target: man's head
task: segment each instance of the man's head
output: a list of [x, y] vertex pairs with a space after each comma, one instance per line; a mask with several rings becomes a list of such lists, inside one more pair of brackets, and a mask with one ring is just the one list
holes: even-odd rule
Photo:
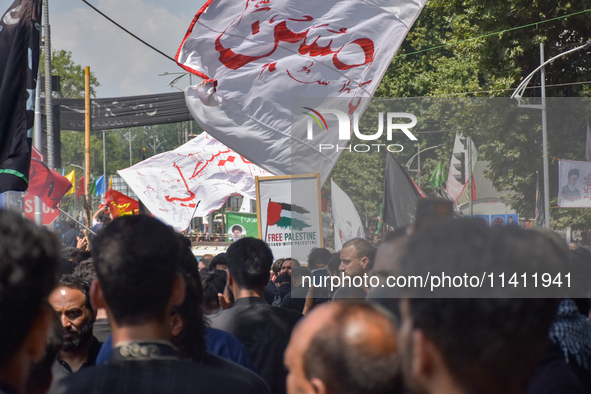
[[237, 225], [233, 225], [231, 229], [232, 232], [235, 237], [240, 237], [242, 234], [242, 230], [241, 226]]
[[247, 237], [234, 242], [227, 250], [226, 255], [226, 260], [229, 271], [228, 283], [236, 295], [234, 287], [248, 290], [254, 290], [262, 293], [269, 280], [271, 266], [273, 262], [273, 256], [271, 251], [267, 245], [261, 240], [255, 238]]
[[366, 240], [361, 238], [357, 238], [349, 241], [344, 244], [340, 254], [341, 263], [339, 267], [339, 270], [347, 275], [352, 277], [361, 276], [369, 271], [373, 264], [375, 253], [375, 248]]
[[228, 268], [226, 260], [226, 253], [221, 253], [217, 255], [210, 261], [209, 268], [211, 270], [221, 270], [226, 271]]
[[291, 258], [287, 258], [282, 262], [279, 274], [287, 273], [291, 274], [291, 272], [293, 268], [301, 266], [301, 265], [298, 260]]
[[377, 307], [365, 302], [352, 301], [347, 303], [335, 302], [317, 307], [298, 324], [294, 330], [285, 354], [285, 364], [289, 371], [287, 382], [287, 394], [302, 393], [320, 393], [324, 394], [339, 393], [345, 394], [370, 393], [398, 393], [398, 364], [395, 326], [390, 315]]
[[[493, 292], [498, 289], [479, 288], [477, 294], [491, 294], [508, 298], [476, 298], [466, 294], [461, 298], [436, 297], [432, 298], [410, 297], [415, 290], [409, 290], [408, 297], [401, 301], [402, 324], [399, 335], [402, 364], [407, 386], [417, 393], [432, 393], [435, 387], [447, 387], [448, 391], [484, 394], [523, 393], [547, 343], [549, 327], [556, 311], [557, 301], [547, 298], [516, 298], [523, 295], [522, 289], [505, 286], [502, 293]], [[495, 278], [501, 271], [536, 272], [550, 272], [566, 263], [566, 255], [559, 246], [541, 234], [514, 226], [489, 228], [477, 219], [453, 219], [421, 229], [410, 237], [400, 263], [400, 275], [407, 277], [431, 271], [453, 276], [461, 272], [468, 272], [468, 278], [472, 273], [495, 272]]]
[[220, 307], [218, 294], [223, 294], [227, 281], [227, 272], [220, 270], [205, 270], [200, 273], [203, 290], [204, 314], [214, 314], [218, 312]]
[[332, 255], [327, 249], [323, 248], [313, 248], [308, 257], [308, 269], [313, 270], [319, 268], [327, 268], [328, 261]]
[[580, 174], [578, 169], [571, 169], [568, 173], [568, 183], [569, 185], [574, 187], [576, 184]]
[[[45, 300], [54, 287], [56, 280], [56, 271], [59, 259], [59, 244], [53, 235], [43, 228], [39, 228], [20, 214], [10, 211], [0, 209], [0, 321], [3, 322], [0, 338], [0, 381], [5, 381], [17, 388], [21, 385], [31, 362], [40, 360], [45, 349], [47, 330], [52, 320], [52, 313]], [[10, 368], [10, 376], [2, 375]]]
[[166, 322], [170, 305], [179, 305], [184, 300], [184, 282], [177, 273], [179, 266], [179, 254], [182, 246], [173, 230], [158, 220], [145, 215], [119, 217], [93, 239], [93, 262], [100, 286], [95, 281], [91, 289], [91, 297], [96, 307], [106, 307], [116, 326], [136, 326], [156, 321], [160, 323]]
[[75, 351], [92, 340], [93, 330], [93, 324], [96, 318], [96, 311], [93, 311], [90, 301], [89, 292], [89, 285], [79, 277], [72, 275], [68, 275], [61, 278], [57, 288], [52, 292], [49, 298], [49, 302], [57, 314], [63, 327], [63, 337], [62, 350], [65, 352]]
[[199, 270], [208, 268], [214, 256], [210, 254], [205, 254], [207, 255], [202, 256], [198, 263], [198, 266]]
[[294, 289], [302, 285], [303, 283], [303, 277], [305, 276], [309, 278], [311, 277], [311, 270], [306, 267], [301, 266], [299, 267], [295, 267], [292, 271], [291, 277], [292, 279], [292, 285]]

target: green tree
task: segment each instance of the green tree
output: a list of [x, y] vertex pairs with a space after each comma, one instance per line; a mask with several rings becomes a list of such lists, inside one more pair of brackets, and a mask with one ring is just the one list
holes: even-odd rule
[[[591, 37], [591, 11], [563, 18], [563, 16], [591, 9], [591, 1], [572, 2], [568, 1], [539, 2], [530, 0], [512, 0], [501, 2], [490, 0], [431, 0], [418, 18], [382, 80], [375, 97], [508, 97], [523, 78], [539, 65], [539, 43], [544, 42], [547, 59], [583, 43]], [[458, 112], [437, 104], [427, 114], [431, 123], [422, 129], [417, 128], [421, 148], [442, 144], [446, 146], [421, 154], [422, 187], [429, 192], [426, 180], [440, 159], [447, 173], [456, 130], [472, 136], [479, 150], [479, 159], [490, 161], [490, 170], [487, 175], [498, 189], [515, 193], [514, 207], [522, 217], [531, 218], [534, 213], [535, 171], [542, 173], [541, 120], [540, 111], [522, 110], [515, 112], [511, 124], [502, 112], [495, 119], [478, 119], [485, 107]], [[558, 60], [546, 67], [548, 97], [589, 97], [590, 88], [572, 83], [590, 81], [591, 60], [583, 50]], [[340, 179], [361, 214], [369, 196], [361, 188], [347, 185], [346, 179], [362, 179], [368, 182], [377, 182], [383, 172], [383, 160], [368, 160], [354, 170], [346, 165], [352, 160], [346, 151], [333, 170], [333, 178]], [[580, 160], [584, 159], [584, 127], [573, 120], [568, 126], [549, 125], [549, 156]], [[552, 224], [561, 227], [569, 225], [581, 226], [591, 224], [591, 215], [584, 216], [586, 210], [568, 209], [552, 209]], [[550, 173], [550, 191], [555, 206], [557, 193], [557, 163], [553, 162]], [[407, 141], [405, 149], [396, 156], [403, 164], [417, 151]], [[528, 89], [525, 96], [539, 97], [539, 89]], [[365, 187], [376, 191], [381, 189], [381, 184]], [[539, 85], [539, 75], [529, 85]], [[528, 27], [510, 30], [523, 25]]]

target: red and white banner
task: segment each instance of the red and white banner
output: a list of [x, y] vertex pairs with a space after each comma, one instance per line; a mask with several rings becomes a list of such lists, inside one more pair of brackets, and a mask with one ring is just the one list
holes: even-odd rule
[[[402, 42], [427, 0], [211, 0], [196, 15], [176, 55], [176, 60], [180, 66], [204, 79], [204, 85], [187, 88], [185, 94], [188, 108], [200, 125], [223, 143], [253, 162], [271, 172], [284, 175], [320, 172], [323, 184], [342, 151], [337, 149], [319, 151], [318, 144], [310, 144], [307, 125], [310, 118], [301, 112], [337, 111], [352, 120], [355, 112], [361, 116]], [[325, 122], [330, 131], [322, 143], [342, 147], [348, 143], [348, 139], [340, 139], [337, 130]], [[293, 104], [295, 98], [315, 98], [312, 104]]]
[[263, 170], [211, 137], [207, 133], [203, 133], [177, 149], [154, 156], [126, 169], [118, 171], [121, 176], [152, 214], [178, 231], [186, 229], [193, 216], [205, 216], [212, 211], [221, 207], [230, 195], [237, 193], [252, 199], [256, 198], [255, 187], [255, 176], [270, 176], [271, 174]]

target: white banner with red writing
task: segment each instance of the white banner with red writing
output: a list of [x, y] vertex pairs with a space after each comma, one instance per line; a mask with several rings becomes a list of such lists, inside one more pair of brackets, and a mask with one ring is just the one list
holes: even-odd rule
[[591, 162], [559, 160], [558, 206], [562, 207], [583, 208], [587, 208], [591, 207]]
[[179, 231], [186, 230], [193, 216], [205, 216], [212, 211], [221, 207], [230, 195], [237, 193], [252, 199], [256, 198], [255, 185], [255, 176], [271, 176], [269, 172], [263, 170], [227, 147], [206, 133], [202, 134], [177, 149], [154, 156], [126, 169], [117, 171], [153, 215]]
[[[176, 61], [180, 66], [204, 79], [204, 85], [187, 88], [186, 93], [187, 107], [198, 123], [219, 140], [256, 164], [276, 174], [284, 175], [321, 172], [321, 184], [327, 179], [342, 150], [321, 150], [309, 141], [308, 124], [310, 117], [303, 115], [293, 120], [292, 114], [329, 112], [332, 121], [342, 114], [347, 123], [363, 113], [399, 47], [425, 4], [425, 0], [211, 0], [197, 13], [176, 55]], [[330, 126], [329, 138], [322, 143], [342, 147], [349, 142]], [[315, 98], [314, 103], [304, 106], [292, 104], [293, 98]]]

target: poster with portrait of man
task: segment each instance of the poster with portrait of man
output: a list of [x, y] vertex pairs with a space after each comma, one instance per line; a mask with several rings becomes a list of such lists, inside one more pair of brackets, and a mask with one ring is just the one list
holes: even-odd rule
[[566, 160], [559, 160], [559, 168], [558, 207], [586, 208], [591, 207], [591, 162], [574, 161]]

